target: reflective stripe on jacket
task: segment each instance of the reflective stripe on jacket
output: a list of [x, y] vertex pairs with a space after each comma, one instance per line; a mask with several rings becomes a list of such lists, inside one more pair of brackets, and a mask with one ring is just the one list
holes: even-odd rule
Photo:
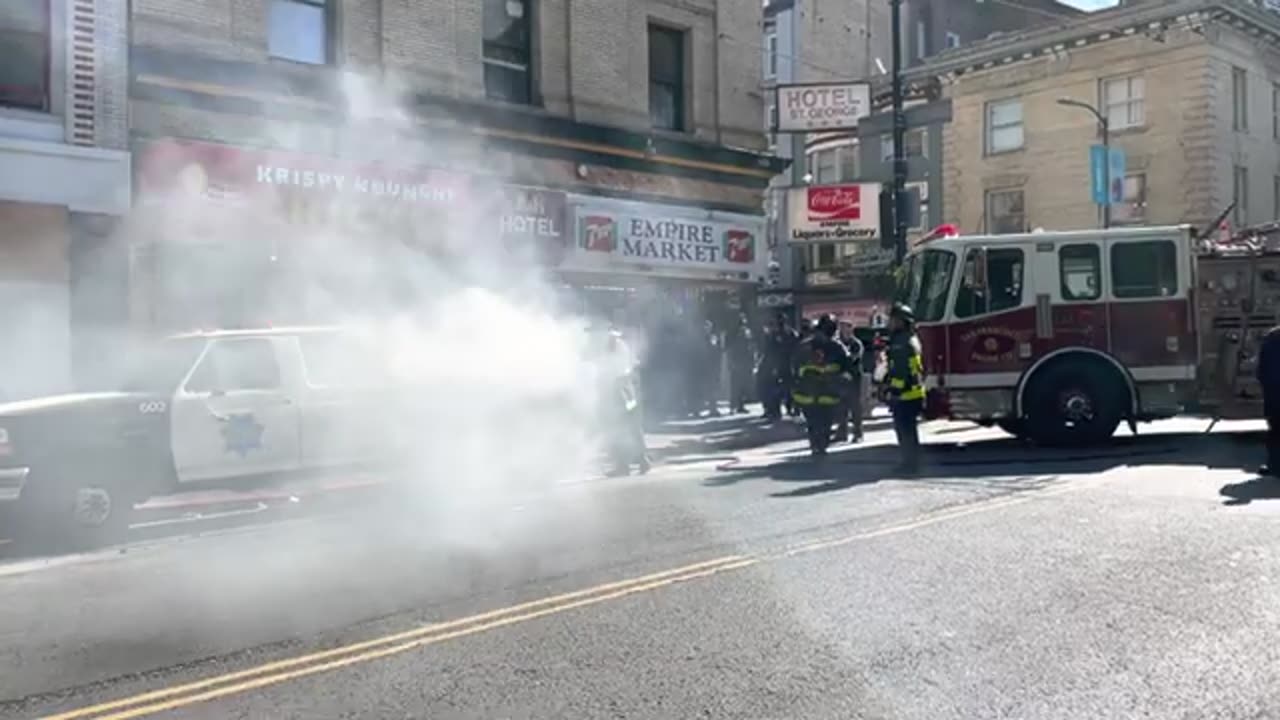
[[840, 400], [839, 382], [841, 369], [839, 365], [834, 363], [821, 364], [804, 364], [799, 368], [797, 383], [792, 395], [793, 401], [802, 406], [814, 405], [831, 406], [839, 405]]
[[923, 368], [921, 343], [913, 332], [905, 331], [896, 334], [891, 340], [888, 352], [886, 376], [890, 392], [900, 401], [922, 400], [926, 397], [923, 382]]

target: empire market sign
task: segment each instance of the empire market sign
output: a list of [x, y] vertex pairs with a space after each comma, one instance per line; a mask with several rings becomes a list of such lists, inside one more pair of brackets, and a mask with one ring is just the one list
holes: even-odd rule
[[763, 254], [764, 231], [763, 218], [746, 215], [702, 212], [681, 208], [623, 201], [579, 203], [574, 212], [576, 241], [571, 264], [584, 269], [628, 271], [659, 275], [692, 275], [754, 281], [764, 274], [767, 259]]

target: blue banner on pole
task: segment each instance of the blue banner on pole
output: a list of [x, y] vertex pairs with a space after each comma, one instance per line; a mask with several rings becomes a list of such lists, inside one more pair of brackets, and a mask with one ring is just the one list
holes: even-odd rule
[[1090, 165], [1091, 193], [1094, 203], [1101, 205], [1107, 204], [1109, 197], [1107, 177], [1108, 172], [1107, 155], [1107, 148], [1102, 145], [1092, 145], [1090, 149]]
[[1124, 200], [1124, 179], [1126, 171], [1127, 159], [1125, 153], [1122, 149], [1100, 145], [1093, 145], [1090, 149], [1091, 196], [1096, 204], [1101, 205], [1121, 204]]

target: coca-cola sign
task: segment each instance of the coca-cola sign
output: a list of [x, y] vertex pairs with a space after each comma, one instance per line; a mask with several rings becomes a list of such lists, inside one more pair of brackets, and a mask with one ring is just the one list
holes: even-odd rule
[[815, 220], [856, 220], [861, 218], [861, 185], [841, 185], [839, 186], [815, 187], [808, 188], [807, 199], [809, 218]]
[[879, 200], [880, 184], [862, 183], [795, 188], [788, 193], [788, 205], [789, 235], [791, 242], [804, 244], [874, 240], [879, 236], [880, 226]]

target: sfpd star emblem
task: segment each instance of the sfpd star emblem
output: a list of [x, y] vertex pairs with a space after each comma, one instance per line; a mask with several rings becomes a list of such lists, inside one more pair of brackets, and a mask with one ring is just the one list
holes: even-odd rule
[[222, 427], [221, 432], [224, 439], [226, 451], [235, 453], [242, 458], [246, 457], [252, 450], [262, 450], [262, 438], [264, 431], [264, 426], [257, 422], [252, 414], [234, 414], [229, 417]]

